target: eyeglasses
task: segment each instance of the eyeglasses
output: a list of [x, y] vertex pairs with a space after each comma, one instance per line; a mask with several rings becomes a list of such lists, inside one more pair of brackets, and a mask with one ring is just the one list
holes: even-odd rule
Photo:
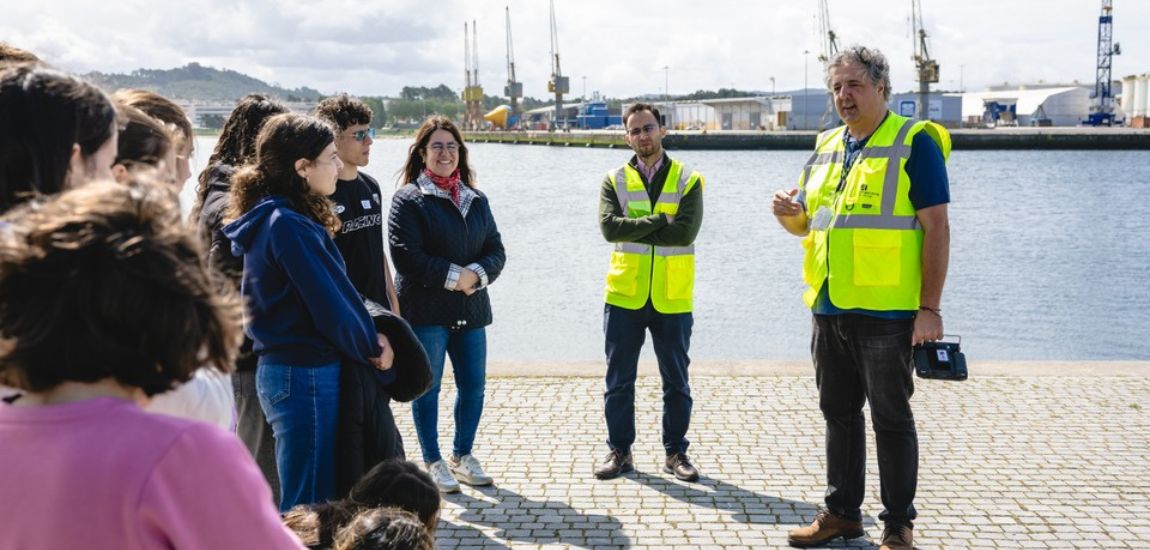
[[452, 153], [457, 152], [459, 148], [459, 144], [454, 142], [443, 144], [445, 143], [431, 143], [427, 148], [437, 153], [442, 153], [445, 151]]
[[638, 128], [633, 128], [628, 130], [628, 134], [633, 137], [636, 137], [644, 133], [651, 134], [658, 130], [658, 125], [654, 124], [648, 124]]
[[374, 128], [367, 128], [369, 129], [353, 132], [351, 135], [354, 141], [361, 142], [370, 137], [374, 139], [376, 134]]

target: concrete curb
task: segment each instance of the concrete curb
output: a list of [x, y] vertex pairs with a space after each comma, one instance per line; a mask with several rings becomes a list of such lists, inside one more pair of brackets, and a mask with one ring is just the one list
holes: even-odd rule
[[[1150, 377], [1150, 361], [977, 361], [969, 364], [970, 377], [996, 376], [1053, 377]], [[584, 377], [599, 378], [605, 374], [605, 363], [600, 361], [493, 361], [488, 363], [487, 370], [488, 377]], [[813, 367], [809, 361], [764, 360], [758, 361], [731, 361], [694, 361], [690, 368], [692, 376], [742, 376], [759, 377], [782, 376], [813, 376]], [[639, 376], [658, 376], [658, 371], [655, 361], [640, 361]]]

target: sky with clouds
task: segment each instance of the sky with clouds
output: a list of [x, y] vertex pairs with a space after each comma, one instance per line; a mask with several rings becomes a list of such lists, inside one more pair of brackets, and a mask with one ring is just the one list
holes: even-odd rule
[[[4, 0], [0, 40], [34, 51], [51, 64], [73, 71], [128, 72], [137, 68], [166, 69], [192, 62], [235, 70], [287, 87], [309, 86], [326, 93], [345, 92], [363, 95], [396, 95], [404, 85], [464, 87], [463, 21], [477, 21], [480, 80], [489, 95], [500, 95], [506, 76], [504, 6], [511, 9], [517, 75], [527, 95], [543, 99], [550, 70], [548, 1], [542, 0], [253, 0], [236, 2], [213, 0], [154, 1]], [[555, 0], [562, 71], [570, 77], [572, 95], [597, 91], [614, 98], [663, 93], [666, 81], [672, 94], [724, 87], [769, 91], [792, 89], [819, 83], [816, 0], [660, 0]], [[940, 62], [942, 88], [976, 90], [1005, 82], [1093, 82], [1100, 0], [922, 0], [932, 55]], [[843, 44], [878, 46], [891, 60], [894, 91], [914, 88], [909, 0], [829, 0], [832, 26]], [[1114, 59], [1114, 78], [1150, 70], [1150, 0], [1114, 0], [1114, 34], [1124, 53]]]

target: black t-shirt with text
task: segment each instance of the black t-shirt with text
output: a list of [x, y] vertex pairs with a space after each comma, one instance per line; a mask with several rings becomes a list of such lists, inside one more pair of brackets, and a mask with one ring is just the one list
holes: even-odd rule
[[380, 188], [374, 178], [360, 172], [355, 180], [339, 180], [334, 193], [330, 197], [343, 225], [334, 240], [346, 263], [348, 277], [356, 288], [364, 297], [389, 308], [384, 267], [383, 223]]

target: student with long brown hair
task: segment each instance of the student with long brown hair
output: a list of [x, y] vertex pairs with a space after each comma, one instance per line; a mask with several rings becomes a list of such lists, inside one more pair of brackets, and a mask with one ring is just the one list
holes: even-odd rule
[[313, 117], [284, 113], [268, 120], [258, 136], [256, 163], [243, 169], [233, 178], [229, 218], [234, 220], [222, 229], [231, 242], [233, 253], [243, 255], [242, 293], [248, 306], [246, 325], [258, 357], [257, 388], [260, 402], [275, 435], [277, 468], [281, 487], [280, 509], [285, 511], [298, 504], [322, 502], [335, 496], [335, 437], [341, 364], [356, 363], [377, 368], [390, 378], [393, 353], [383, 336], [376, 333], [371, 317], [346, 274], [342, 258], [331, 238], [340, 226], [327, 198], [334, 190], [340, 165], [332, 127]]
[[[230, 242], [222, 233], [224, 218], [229, 208], [232, 179], [244, 165], [253, 164], [256, 158], [256, 139], [265, 122], [273, 116], [289, 112], [285, 105], [259, 94], [249, 94], [239, 100], [224, 124], [217, 142], [208, 160], [208, 166], [199, 174], [195, 201], [189, 221], [198, 226], [209, 244], [209, 264], [220, 271], [239, 291], [243, 269], [243, 259], [232, 255]], [[236, 433], [254, 457], [277, 499], [280, 493], [278, 475], [276, 469], [274, 436], [260, 405], [256, 388], [257, 357], [252, 351], [252, 340], [245, 336], [236, 360], [236, 370], [231, 376], [236, 418]]]

